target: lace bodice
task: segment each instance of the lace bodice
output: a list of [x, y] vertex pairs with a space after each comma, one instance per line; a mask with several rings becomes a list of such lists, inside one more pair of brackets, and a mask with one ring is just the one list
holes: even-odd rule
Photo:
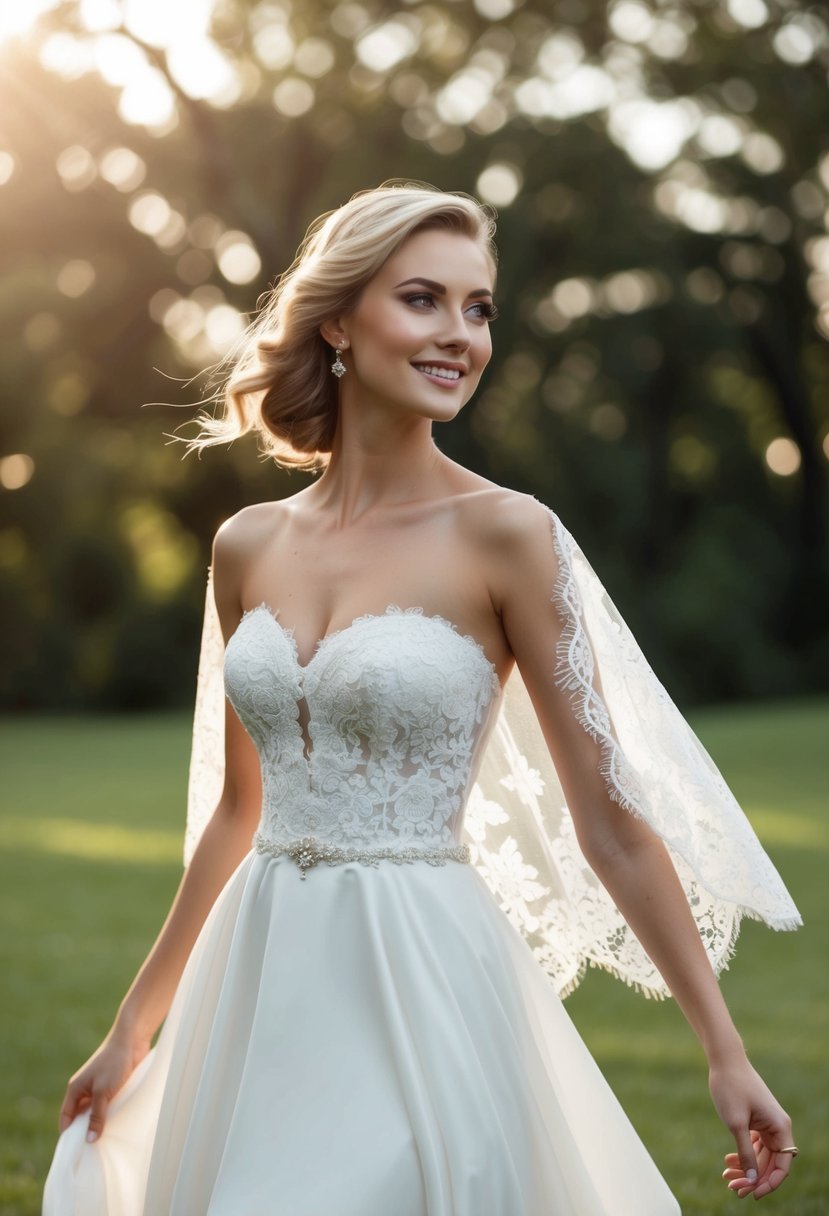
[[264, 795], [258, 836], [279, 848], [308, 836], [351, 849], [455, 846], [460, 842], [466, 800], [474, 782], [478, 759], [501, 697], [496, 671], [478, 643], [443, 618], [390, 606], [383, 614], [363, 616], [322, 640], [307, 665], [301, 665], [295, 641], [266, 604], [246, 612], [226, 648], [224, 674], [226, 694], [259, 751]]
[[[263, 820], [252, 844], [263, 852], [289, 852], [299, 866], [380, 854], [399, 860], [445, 853], [473, 864], [562, 996], [578, 984], [588, 964], [607, 969], [651, 996], [667, 996], [668, 988], [581, 851], [565, 789], [578, 787], [579, 746], [561, 746], [555, 761], [517, 664], [501, 692], [493, 667], [478, 643], [441, 618], [391, 605], [382, 614], [362, 617], [322, 641], [306, 665], [300, 663], [294, 639], [264, 603], [246, 613], [225, 647], [208, 571], [190, 769], [185, 859], [188, 863], [223, 791], [225, 691], [256, 744], [263, 767]], [[600, 747], [598, 766], [610, 798], [650, 825], [669, 851], [713, 968], [718, 973], [729, 963], [743, 915], [762, 920], [776, 929], [793, 929], [802, 922], [798, 910], [718, 769], [658, 679], [587, 558], [559, 517], [539, 503], [550, 523], [549, 579], [533, 608], [548, 638], [547, 695], [562, 697], [555, 714], [566, 734], [568, 712]]]

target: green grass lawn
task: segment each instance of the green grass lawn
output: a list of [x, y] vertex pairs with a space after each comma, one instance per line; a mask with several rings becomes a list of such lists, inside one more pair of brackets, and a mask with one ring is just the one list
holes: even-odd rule
[[[0, 1004], [0, 1216], [35, 1216], [57, 1133], [58, 1109], [67, 1078], [96, 1047], [160, 926], [179, 881], [190, 723], [185, 715], [4, 721], [0, 727], [1, 816], [0, 821], [0, 895], [3, 998]], [[829, 701], [813, 699], [693, 714], [690, 719], [765, 843], [804, 916], [805, 928], [795, 934], [777, 934], [748, 921], [723, 987], [753, 1061], [792, 1116], [802, 1153], [785, 1188], [764, 1202], [783, 1216], [829, 1214], [829, 1093], [827, 1088], [829, 904], [829, 817], [827, 813]], [[708, 1099], [703, 1055], [672, 1002], [647, 1001], [607, 975], [593, 972], [566, 1005], [688, 1216], [718, 1216], [740, 1206], [720, 1180], [722, 1154], [731, 1147]]]

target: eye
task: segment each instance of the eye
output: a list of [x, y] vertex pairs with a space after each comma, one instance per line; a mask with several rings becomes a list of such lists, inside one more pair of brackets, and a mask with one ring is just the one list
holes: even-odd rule
[[[489, 300], [479, 300], [474, 304], [470, 305], [468, 310], [478, 321], [495, 321], [498, 314], [496, 306]], [[417, 292], [410, 295], [404, 295], [404, 303], [411, 304], [413, 308], [423, 311], [434, 308], [435, 304], [435, 299], [432, 292]]]
[[474, 307], [482, 310], [478, 315], [490, 322], [496, 320], [499, 314], [497, 307], [493, 303], [487, 302], [481, 302], [474, 305]]

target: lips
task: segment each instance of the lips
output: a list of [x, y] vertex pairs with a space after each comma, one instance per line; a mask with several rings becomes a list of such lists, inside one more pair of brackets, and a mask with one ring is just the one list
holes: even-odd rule
[[452, 384], [457, 383], [465, 373], [461, 368], [455, 367], [448, 367], [440, 364], [414, 363], [412, 365], [417, 370], [428, 377]]

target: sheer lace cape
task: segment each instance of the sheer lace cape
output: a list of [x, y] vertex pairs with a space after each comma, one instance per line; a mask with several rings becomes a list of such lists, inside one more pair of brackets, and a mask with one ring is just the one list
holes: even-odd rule
[[[567, 695], [578, 723], [601, 745], [601, 772], [611, 798], [648, 823], [665, 842], [685, 891], [714, 971], [719, 973], [731, 958], [743, 915], [763, 921], [776, 930], [793, 929], [803, 923], [791, 897], [715, 764], [667, 693], [574, 538], [548, 507], [558, 572], [550, 597], [557, 619], [551, 633], [550, 677]], [[607, 970], [649, 996], [668, 996], [665, 983], [580, 850], [560, 780], [517, 666], [507, 681], [494, 727], [489, 733], [464, 820], [464, 835], [473, 862], [508, 918], [522, 934], [561, 997], [574, 989], [590, 964]], [[194, 720], [184, 855], [186, 865], [221, 795], [224, 772], [224, 644], [208, 571]]]

